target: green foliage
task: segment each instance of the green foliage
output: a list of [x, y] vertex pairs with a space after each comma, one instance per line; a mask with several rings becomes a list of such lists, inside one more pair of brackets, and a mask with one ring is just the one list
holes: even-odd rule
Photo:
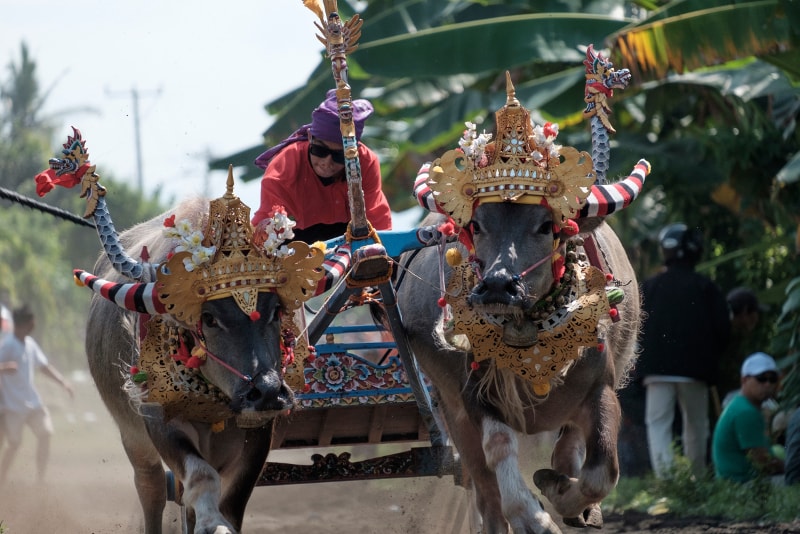
[[[83, 335], [90, 292], [74, 285], [71, 272], [75, 268], [92, 269], [101, 249], [95, 231], [6, 200], [0, 200], [0, 288], [7, 290], [11, 306], [30, 304], [38, 319], [34, 335], [57, 366], [66, 369], [84, 366]], [[35, 75], [36, 65], [23, 44], [19, 62], [8, 65], [9, 79], [0, 79], [0, 93], [3, 104], [0, 108], [0, 187], [37, 200], [33, 177], [48, 166], [48, 159], [57, 152], [65, 138], [54, 139], [52, 125], [37, 118], [44, 100], [38, 92], [39, 83]], [[108, 191], [107, 197], [117, 228], [124, 229], [164, 211], [157, 195], [147, 198], [126, 184], [117, 184], [109, 177], [103, 177], [103, 183]], [[85, 201], [79, 198], [77, 189], [68, 190], [59, 188], [49, 193], [44, 202], [80, 216], [85, 211]]]
[[761, 478], [745, 483], [738, 483], [709, 476], [701, 479], [693, 477], [690, 462], [685, 457], [677, 456], [675, 465], [664, 479], [657, 479], [651, 476], [640, 478], [624, 478], [620, 480], [618, 486], [603, 502], [603, 508], [607, 511], [622, 512], [626, 510], [655, 513], [670, 513], [682, 517], [698, 516], [723, 518], [727, 520], [760, 520], [768, 522], [792, 521], [800, 516], [797, 505], [800, 500], [800, 486], [781, 486], [774, 484], [767, 478]]
[[777, 323], [776, 334], [773, 339], [771, 349], [773, 354], [780, 355], [778, 362], [779, 366], [787, 370], [784, 374], [782, 381], [782, 389], [779, 399], [783, 408], [790, 409], [800, 406], [800, 277], [796, 277], [789, 282], [786, 288], [786, 299], [783, 304]]

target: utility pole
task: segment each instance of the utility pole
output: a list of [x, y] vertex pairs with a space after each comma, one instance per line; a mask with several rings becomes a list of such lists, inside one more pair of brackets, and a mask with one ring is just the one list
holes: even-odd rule
[[[134, 134], [136, 163], [136, 177], [139, 190], [142, 194], [144, 191], [144, 187], [142, 157], [140, 125], [139, 101], [143, 94], [134, 85], [129, 92], [113, 92], [106, 88], [106, 94], [109, 96], [126, 96], [131, 95], [132, 103], [134, 126]], [[144, 96], [155, 95], [159, 95], [161, 91], [160, 87], [159, 89], [145, 92]]]

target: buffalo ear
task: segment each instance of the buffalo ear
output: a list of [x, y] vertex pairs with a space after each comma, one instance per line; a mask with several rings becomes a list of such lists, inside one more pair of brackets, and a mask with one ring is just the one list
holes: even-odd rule
[[580, 230], [579, 234], [585, 234], [589, 233], [593, 231], [601, 225], [604, 221], [605, 217], [594, 216], [590, 217], [580, 218], [575, 222], [577, 222]]

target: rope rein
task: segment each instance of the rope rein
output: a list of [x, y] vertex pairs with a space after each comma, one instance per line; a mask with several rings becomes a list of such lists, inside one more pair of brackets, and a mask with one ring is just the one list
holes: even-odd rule
[[525, 270], [518, 275], [519, 279], [524, 277], [535, 269], [540, 266], [553, 257], [557, 249], [555, 249], [548, 254]]
[[95, 224], [92, 222], [77, 216], [65, 210], [36, 200], [25, 196], [8, 189], [0, 187], [0, 197], [29, 208], [37, 210], [71, 222], [78, 225], [86, 226], [92, 228], [96, 228]]
[[206, 345], [202, 331], [202, 325], [198, 321], [197, 332], [192, 332], [195, 341], [202, 349], [207, 356], [228, 370], [236, 376], [246, 382], [252, 387], [256, 387], [251, 376], [243, 374], [239, 371], [224, 361], [208, 349]]

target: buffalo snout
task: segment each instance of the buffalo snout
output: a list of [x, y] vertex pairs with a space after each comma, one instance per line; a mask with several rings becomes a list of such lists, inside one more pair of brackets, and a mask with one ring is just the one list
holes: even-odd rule
[[282, 412], [291, 408], [294, 403], [294, 394], [275, 370], [270, 372], [261, 373], [248, 382], [244, 380], [236, 387], [230, 407], [236, 413], [251, 411], [260, 412]]
[[527, 298], [525, 285], [518, 275], [512, 275], [507, 269], [503, 268], [487, 272], [484, 277], [473, 289], [467, 299], [469, 306], [486, 306], [497, 305], [515, 307], [523, 307]]

